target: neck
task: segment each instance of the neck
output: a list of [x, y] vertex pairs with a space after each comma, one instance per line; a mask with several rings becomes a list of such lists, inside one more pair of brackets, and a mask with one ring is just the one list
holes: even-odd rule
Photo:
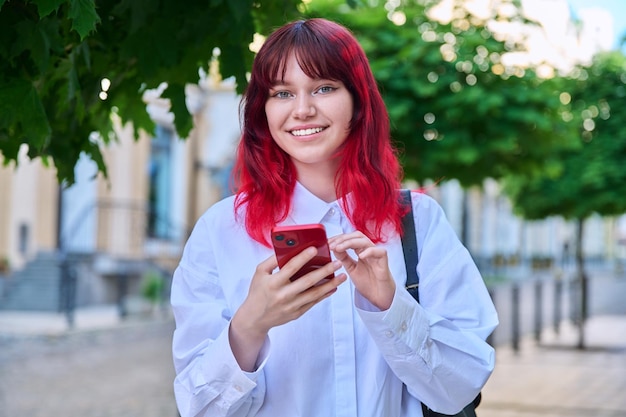
[[297, 166], [298, 180], [307, 190], [325, 202], [332, 202], [338, 199], [337, 198], [335, 184], [336, 167], [329, 164], [330, 165], [321, 169], [319, 165], [313, 166]]

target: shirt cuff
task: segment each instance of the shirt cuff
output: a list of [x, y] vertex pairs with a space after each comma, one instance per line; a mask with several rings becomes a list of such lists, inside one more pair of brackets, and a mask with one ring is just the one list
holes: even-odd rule
[[[228, 325], [220, 336], [214, 342], [214, 356], [210, 358], [205, 358], [204, 365], [202, 368], [203, 375], [211, 375], [207, 380], [220, 381], [222, 397], [227, 403], [233, 403], [243, 396], [246, 395], [257, 386], [257, 382], [269, 355], [269, 338], [266, 339], [257, 359], [258, 366], [254, 372], [246, 372], [241, 369], [232, 351], [228, 337], [229, 327]], [[222, 364], [217, 367], [216, 364]]]
[[427, 314], [423, 309], [403, 287], [397, 286], [391, 306], [386, 312], [379, 310], [357, 292], [355, 299], [355, 305], [361, 318], [372, 335], [386, 353], [394, 355], [404, 355], [417, 352], [428, 364], [428, 350], [427, 346], [430, 329]]

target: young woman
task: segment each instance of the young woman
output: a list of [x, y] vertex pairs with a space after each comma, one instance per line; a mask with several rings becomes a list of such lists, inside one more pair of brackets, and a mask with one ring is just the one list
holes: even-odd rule
[[[485, 340], [497, 324], [497, 316], [479, 272], [434, 200], [420, 193], [412, 195], [418, 245], [421, 305], [404, 288], [406, 274], [400, 238], [403, 208], [399, 201], [401, 170], [390, 140], [388, 117], [367, 60], [357, 41], [346, 28], [327, 20], [314, 19], [289, 23], [269, 36], [255, 60], [249, 85], [243, 99], [243, 133], [237, 156], [237, 194], [212, 206], [199, 220], [188, 241], [173, 280], [172, 303], [176, 321], [173, 349], [176, 370], [175, 393], [181, 416], [362, 417], [420, 416], [422, 401], [435, 411], [453, 415], [473, 400], [493, 370], [495, 353]], [[279, 270], [269, 239], [272, 226], [320, 223], [326, 228], [334, 261], [292, 282], [289, 278], [317, 252], [311, 248], [303, 251]]]

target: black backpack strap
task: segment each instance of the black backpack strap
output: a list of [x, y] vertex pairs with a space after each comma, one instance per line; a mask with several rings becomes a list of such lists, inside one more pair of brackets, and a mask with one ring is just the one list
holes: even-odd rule
[[[419, 301], [419, 277], [417, 273], [418, 255], [418, 249], [415, 228], [414, 215], [413, 215], [411, 194], [410, 190], [400, 189], [402, 203], [408, 208], [408, 212], [402, 218], [403, 233], [401, 238], [407, 274], [406, 289], [418, 303]], [[481, 401], [481, 394], [479, 393], [472, 403], [468, 404], [461, 412], [452, 417], [476, 417], [475, 409]], [[451, 417], [435, 412], [422, 403], [422, 409], [424, 417]]]
[[418, 262], [418, 249], [415, 228], [414, 218], [412, 206], [411, 191], [407, 189], [400, 190], [402, 203], [408, 208], [408, 212], [402, 218], [403, 233], [401, 238], [402, 243], [407, 275], [406, 286], [407, 291], [411, 294], [416, 301], [419, 302], [419, 277], [416, 270]]

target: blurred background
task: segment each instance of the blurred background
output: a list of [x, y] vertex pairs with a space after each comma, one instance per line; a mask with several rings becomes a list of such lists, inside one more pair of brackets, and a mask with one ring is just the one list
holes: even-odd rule
[[626, 416], [626, 226], [626, 2], [619, 0], [417, 0], [328, 0], [248, 2], [145, 2], [144, 8], [112, 0], [73, 13], [66, 0], [53, 7], [37, 1], [0, 1], [0, 138], [0, 316], [0, 416], [177, 416], [172, 390], [171, 337], [173, 326], [168, 299], [172, 273], [195, 220], [212, 204], [231, 193], [231, 169], [240, 132], [239, 103], [253, 55], [271, 29], [299, 16], [322, 16], [351, 27], [365, 50], [390, 113], [393, 138], [400, 150], [408, 188], [422, 189], [437, 199], [482, 272], [502, 320], [489, 342], [496, 347], [500, 363], [485, 391], [480, 416]]

